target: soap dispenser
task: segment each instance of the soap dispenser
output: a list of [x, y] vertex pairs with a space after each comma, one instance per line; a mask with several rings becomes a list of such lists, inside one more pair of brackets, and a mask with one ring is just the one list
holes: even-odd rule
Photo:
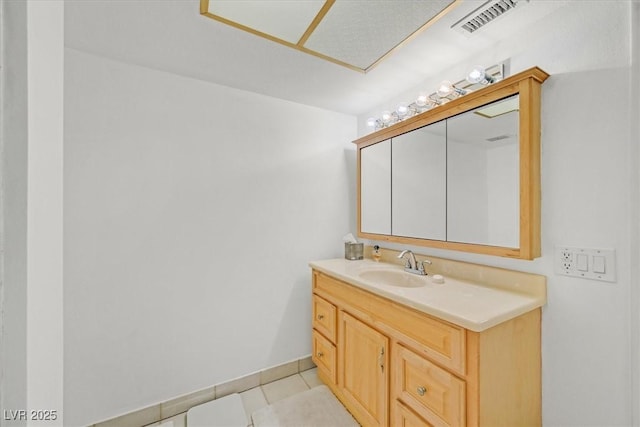
[[379, 261], [381, 257], [382, 256], [380, 247], [377, 245], [376, 244], [373, 248], [373, 251], [372, 256], [375, 261], [375, 262], [379, 262]]

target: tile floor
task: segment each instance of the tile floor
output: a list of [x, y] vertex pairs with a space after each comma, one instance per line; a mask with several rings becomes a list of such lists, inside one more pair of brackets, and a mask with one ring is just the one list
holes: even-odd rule
[[[317, 377], [317, 368], [313, 368], [291, 376], [250, 389], [244, 392], [240, 393], [247, 418], [247, 426], [252, 426], [251, 414], [255, 411], [275, 402], [322, 384]], [[147, 426], [149, 427], [186, 427], [186, 412]]]

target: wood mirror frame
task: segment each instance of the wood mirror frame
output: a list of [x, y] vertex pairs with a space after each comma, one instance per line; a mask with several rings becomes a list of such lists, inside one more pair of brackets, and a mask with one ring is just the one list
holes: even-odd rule
[[[533, 67], [503, 80], [455, 99], [449, 102], [377, 131], [353, 141], [357, 146], [357, 191], [358, 203], [357, 210], [358, 236], [367, 239], [400, 243], [529, 260], [541, 256], [540, 231], [540, 136], [541, 85], [550, 76], [538, 67]], [[519, 247], [515, 248], [425, 239], [363, 232], [361, 226], [361, 149], [436, 122], [468, 111], [519, 93], [519, 178], [520, 196]]]

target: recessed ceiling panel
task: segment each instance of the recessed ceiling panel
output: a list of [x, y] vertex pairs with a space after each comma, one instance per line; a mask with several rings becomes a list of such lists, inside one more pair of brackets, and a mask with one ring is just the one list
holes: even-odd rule
[[392, 51], [450, 11], [460, 0], [303, 0], [201, 0], [201, 13], [211, 18], [257, 35], [361, 72], [368, 71]]
[[217, 16], [288, 42], [296, 45], [313, 21], [324, 4], [326, 0], [310, 0], [300, 1], [284, 0], [276, 1], [254, 0], [209, 0], [209, 12]]
[[452, 4], [453, 0], [419, 1], [376, 1], [338, 0], [328, 12], [306, 43], [305, 47], [350, 64], [362, 69], [368, 69], [384, 56]]

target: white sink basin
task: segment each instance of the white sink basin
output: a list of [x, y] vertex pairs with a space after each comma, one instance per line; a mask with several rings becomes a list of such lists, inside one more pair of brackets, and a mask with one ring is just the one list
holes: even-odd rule
[[400, 287], [422, 287], [427, 283], [426, 276], [419, 276], [404, 271], [392, 270], [366, 270], [358, 274], [361, 279], [370, 281], [375, 283]]

